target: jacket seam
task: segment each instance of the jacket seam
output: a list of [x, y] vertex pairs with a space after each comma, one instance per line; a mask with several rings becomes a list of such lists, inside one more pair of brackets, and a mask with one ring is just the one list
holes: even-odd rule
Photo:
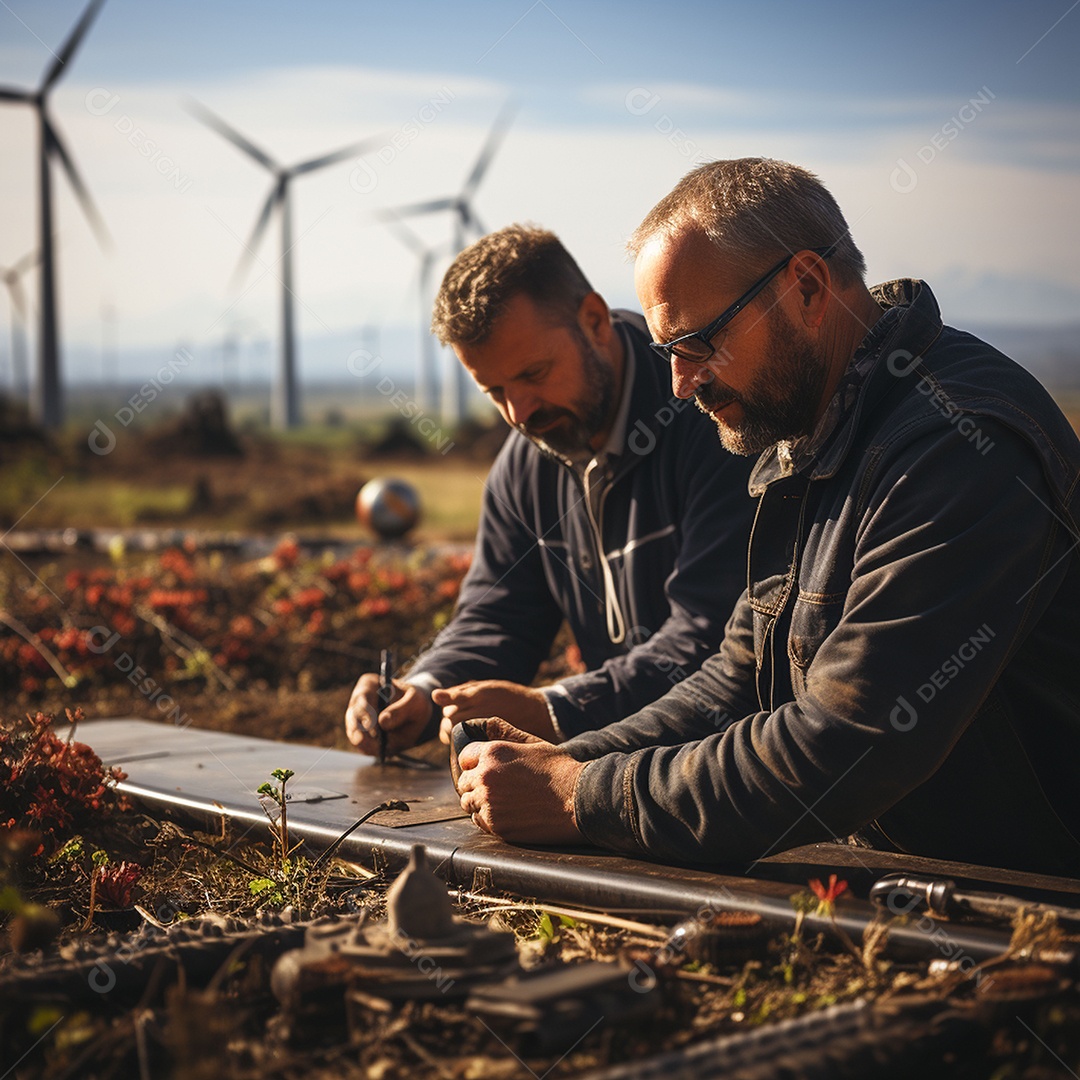
[[623, 776], [623, 795], [625, 807], [631, 828], [631, 834], [640, 848], [646, 850], [641, 833], [641, 824], [633, 793], [634, 774], [638, 763], [645, 751], [640, 750], [632, 754], [624, 767]]

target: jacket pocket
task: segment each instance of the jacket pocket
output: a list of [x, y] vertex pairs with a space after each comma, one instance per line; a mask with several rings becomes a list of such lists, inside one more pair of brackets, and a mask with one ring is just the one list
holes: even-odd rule
[[805, 693], [807, 684], [807, 672], [825, 638], [835, 629], [842, 615], [845, 596], [841, 594], [804, 593], [800, 591], [793, 608], [787, 650], [790, 663], [792, 686], [797, 699]]

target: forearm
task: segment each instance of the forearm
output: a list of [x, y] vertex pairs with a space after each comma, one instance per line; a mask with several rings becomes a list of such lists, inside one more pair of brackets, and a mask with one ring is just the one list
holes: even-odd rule
[[546, 658], [558, 626], [557, 618], [525, 620], [520, 611], [500, 613], [489, 609], [481, 612], [470, 610], [466, 599], [458, 614], [439, 634], [429, 649], [420, 655], [407, 678], [429, 689], [447, 687], [474, 680], [501, 679], [527, 685], [531, 683], [542, 660]]

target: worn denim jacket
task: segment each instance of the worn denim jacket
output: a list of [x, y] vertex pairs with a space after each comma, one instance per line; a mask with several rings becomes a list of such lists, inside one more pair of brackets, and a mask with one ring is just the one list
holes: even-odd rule
[[729, 622], [720, 652], [664, 698], [622, 722], [571, 740], [565, 747], [576, 759], [589, 762], [575, 789], [575, 817], [584, 836], [599, 846], [681, 862], [751, 862], [799, 844], [855, 835], [867, 843], [930, 856], [1062, 873], [1080, 871], [1080, 527], [1080, 443], [1063, 415], [1034, 377], [985, 343], [943, 324], [930, 288], [917, 281], [895, 281], [873, 290], [879, 304], [903, 309], [880, 340], [852, 402], [815, 455], [792, 464], [774, 446], [758, 463], [749, 485], [758, 502], [748, 557], [748, 587]]
[[[567, 737], [626, 717], [663, 694], [717, 651], [729, 615], [743, 588], [746, 545], [754, 507], [746, 492], [751, 463], [722, 449], [711, 421], [688, 402], [673, 399], [666, 369], [648, 349], [649, 336], [641, 315], [619, 311], [613, 315], [635, 357], [623, 453], [614, 460], [594, 514], [578, 474], [563, 460], [545, 452], [520, 432], [511, 432], [488, 477], [472, 566], [464, 581], [454, 618], [410, 671], [409, 680], [427, 689], [478, 679], [498, 678], [530, 684], [565, 618], [589, 670], [563, 679], [547, 693], [554, 719]], [[625, 630], [613, 640], [605, 609], [614, 592]], [[429, 735], [438, 727], [437, 709]]]

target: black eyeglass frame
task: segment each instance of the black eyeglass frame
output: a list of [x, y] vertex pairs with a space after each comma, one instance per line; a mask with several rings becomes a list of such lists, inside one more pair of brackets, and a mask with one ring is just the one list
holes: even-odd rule
[[[711, 340], [764, 289], [774, 277], [778, 275], [799, 252], [795, 252], [787, 255], [764, 275], [715, 319], [702, 329], [688, 333], [666, 343], [649, 342], [650, 348], [670, 364], [673, 354], [686, 362], [704, 364], [712, 358], [716, 351]], [[710, 351], [702, 358], [684, 356], [675, 351], [678, 345], [691, 340], [701, 341]], [[834, 254], [839, 243], [834, 243], [825, 247], [801, 249], [811, 251], [824, 259]]]

